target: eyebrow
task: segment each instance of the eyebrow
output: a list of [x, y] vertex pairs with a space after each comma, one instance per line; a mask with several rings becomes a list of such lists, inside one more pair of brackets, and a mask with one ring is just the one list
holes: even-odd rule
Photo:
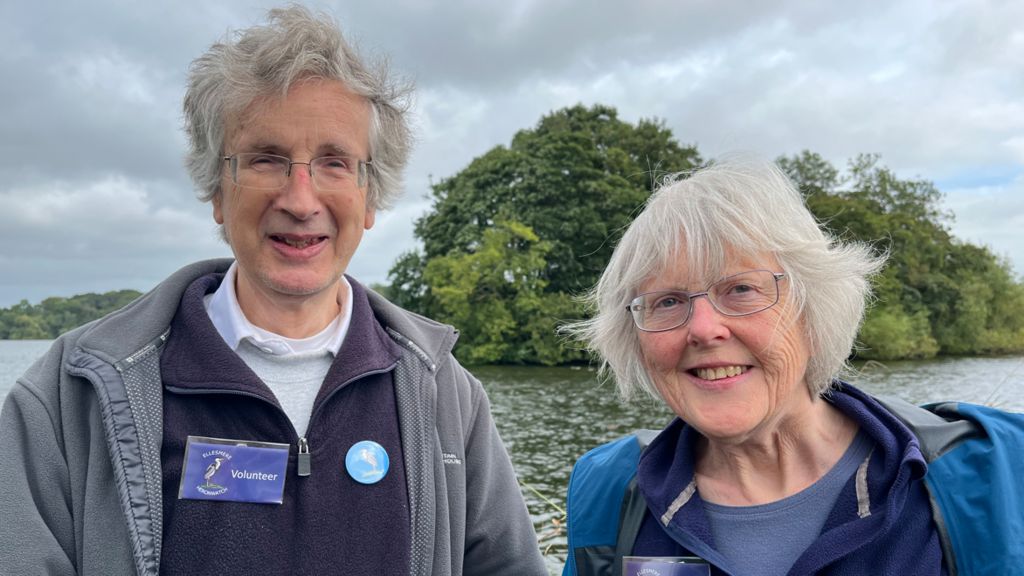
[[[333, 156], [355, 158], [355, 154], [351, 152], [345, 147], [335, 143], [329, 142], [319, 145], [316, 149], [314, 157]], [[272, 142], [272, 140], [262, 139], [243, 147], [248, 151], [255, 152], [269, 153], [286, 156], [284, 148], [280, 145]]]
[[279, 153], [284, 150], [279, 145], [273, 144], [268, 141], [259, 141], [244, 147], [248, 150], [254, 152]]
[[348, 149], [343, 146], [333, 143], [326, 143], [321, 145], [316, 149], [324, 154], [321, 155], [348, 157], [355, 157], [355, 155]]

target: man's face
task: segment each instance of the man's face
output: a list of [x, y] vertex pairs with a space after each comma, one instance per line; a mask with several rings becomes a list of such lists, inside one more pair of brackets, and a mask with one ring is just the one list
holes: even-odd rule
[[[221, 194], [213, 200], [215, 220], [222, 225], [238, 264], [237, 290], [244, 311], [247, 303], [280, 304], [307, 300], [327, 303], [336, 301], [337, 285], [360, 241], [364, 230], [372, 228], [375, 210], [366, 203], [366, 187], [360, 188], [354, 177], [340, 190], [321, 191], [313, 184], [307, 165], [294, 164], [284, 187], [277, 190], [252, 189], [233, 184], [229, 162], [225, 162], [221, 180]], [[342, 154], [359, 159], [369, 159], [369, 104], [337, 81], [309, 80], [292, 85], [285, 98], [259, 100], [227, 124], [224, 155], [259, 152], [287, 157], [296, 162], [308, 162], [315, 158]]]

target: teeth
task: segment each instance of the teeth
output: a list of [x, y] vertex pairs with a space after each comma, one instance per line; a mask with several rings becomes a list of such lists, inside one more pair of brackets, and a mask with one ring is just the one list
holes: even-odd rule
[[290, 246], [297, 248], [304, 248], [316, 242], [316, 239], [296, 240], [285, 238], [284, 237], [283, 241]]
[[711, 381], [728, 377], [736, 376], [745, 372], [746, 368], [742, 366], [726, 366], [728, 367], [708, 368], [698, 368], [696, 371], [696, 375], [702, 379]]

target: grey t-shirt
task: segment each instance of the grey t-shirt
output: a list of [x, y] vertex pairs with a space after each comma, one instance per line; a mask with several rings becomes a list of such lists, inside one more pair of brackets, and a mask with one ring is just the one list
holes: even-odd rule
[[858, 467], [869, 455], [874, 442], [861, 430], [843, 456], [829, 472], [808, 488], [783, 500], [756, 506], [726, 506], [705, 502], [704, 506], [709, 520], [716, 547], [728, 560], [732, 573], [738, 576], [762, 576], [785, 575], [799, 557], [818, 536], [844, 485], [855, 474]]
[[305, 436], [309, 423], [315, 399], [334, 360], [334, 356], [327, 350], [280, 355], [263, 351], [246, 338], [239, 343], [237, 354], [270, 389], [291, 421], [299, 437]]

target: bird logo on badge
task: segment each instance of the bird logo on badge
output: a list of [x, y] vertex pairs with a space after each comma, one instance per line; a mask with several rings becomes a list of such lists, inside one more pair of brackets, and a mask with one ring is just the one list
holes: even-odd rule
[[227, 492], [228, 488], [215, 482], [215, 477], [226, 461], [230, 459], [230, 456], [218, 450], [210, 453], [204, 454], [204, 457], [210, 456], [214, 456], [212, 461], [206, 468], [203, 475], [203, 483], [197, 486], [196, 489], [203, 494], [210, 496], [215, 496]]
[[204, 474], [204, 486], [209, 487], [211, 483], [213, 477], [219, 469], [221, 465], [225, 458], [220, 457], [216, 457], [212, 463], [208, 466]]
[[345, 461], [346, 469], [352, 479], [362, 484], [373, 484], [379, 482], [387, 473], [389, 469], [389, 457], [385, 449], [379, 443], [369, 440], [365, 440], [356, 443], [348, 450]]

